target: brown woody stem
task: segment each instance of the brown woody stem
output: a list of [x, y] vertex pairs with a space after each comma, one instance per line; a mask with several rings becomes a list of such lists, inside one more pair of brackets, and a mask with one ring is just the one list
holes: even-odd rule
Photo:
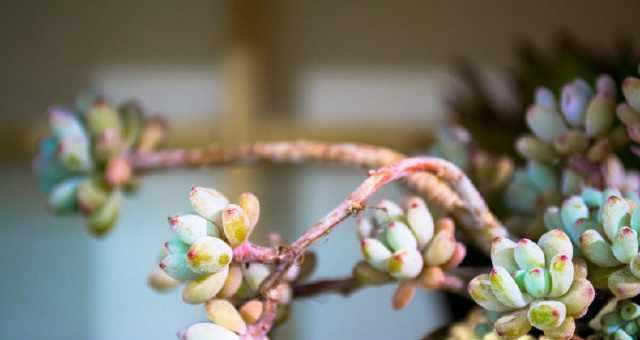
[[[136, 171], [144, 171], [191, 166], [222, 165], [242, 162], [261, 161], [297, 163], [310, 161], [331, 162], [369, 168], [384, 166], [405, 158], [405, 155], [385, 147], [354, 143], [328, 143], [309, 141], [284, 141], [286, 142], [260, 143], [236, 147], [225, 147], [213, 146], [202, 148], [166, 150], [153, 152], [133, 153], [128, 157]], [[459, 224], [467, 233], [477, 246], [488, 254], [491, 240], [497, 236], [508, 236], [508, 232], [489, 210], [484, 201], [470, 181], [466, 176], [460, 176], [460, 171], [454, 166], [450, 164], [437, 170], [443, 172], [416, 172], [404, 179], [407, 185], [424, 196], [433, 204], [455, 217]]]

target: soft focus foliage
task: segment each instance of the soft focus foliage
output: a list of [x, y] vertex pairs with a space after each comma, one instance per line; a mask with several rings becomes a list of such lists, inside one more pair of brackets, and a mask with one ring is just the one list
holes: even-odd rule
[[56, 213], [68, 213], [81, 212], [87, 219], [87, 227], [92, 234], [99, 236], [109, 232], [117, 220], [120, 208], [122, 192], [128, 192], [136, 188], [131, 166], [125, 155], [131, 151], [150, 151], [163, 139], [164, 131], [162, 123], [157, 120], [145, 120], [144, 113], [140, 106], [134, 102], [127, 102], [116, 110], [101, 98], [89, 96], [81, 98], [75, 110], [60, 108], [52, 108], [49, 112], [49, 122], [52, 134], [41, 141], [38, 155], [33, 164], [42, 190], [48, 193], [50, 206]]

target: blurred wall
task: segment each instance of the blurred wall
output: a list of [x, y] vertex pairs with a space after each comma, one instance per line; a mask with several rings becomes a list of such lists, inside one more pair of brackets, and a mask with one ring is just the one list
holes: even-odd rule
[[[272, 37], [269, 62], [268, 101], [260, 115], [289, 116], [312, 125], [364, 125], [371, 121], [411, 128], [433, 128], [431, 122], [443, 119], [439, 96], [450, 80], [446, 68], [451, 56], [466, 56], [494, 73], [512, 62], [513, 39], [522, 34], [545, 46], [555, 29], [567, 28], [594, 47], [611, 46], [614, 33], [625, 32], [638, 41], [637, 19], [640, 1], [605, 2], [592, 0], [518, 2], [506, 1], [324, 1], [274, 1], [269, 12]], [[173, 124], [173, 135], [189, 135], [206, 142], [222, 109], [223, 70], [222, 61], [228, 37], [226, 7], [223, 1], [116, 0], [108, 1], [32, 1], [4, 0], [0, 12], [0, 132], [9, 135], [5, 148], [31, 137], [17, 134], [30, 126], [43, 127], [45, 108], [52, 104], [68, 104], [81, 89], [94, 88], [118, 100], [132, 96], [140, 98], [152, 111], [164, 112]], [[80, 219], [55, 219], [43, 210], [44, 198], [36, 192], [26, 162], [2, 163], [0, 171], [10, 185], [0, 193], [4, 246], [0, 248], [0, 264], [5, 272], [0, 283], [0, 339], [172, 339], [175, 330], [204, 317], [201, 308], [182, 305], [178, 293], [158, 297], [147, 289], [143, 279], [154, 262], [158, 244], [168, 236], [164, 217], [187, 208], [186, 189], [195, 183], [225, 188], [222, 170], [159, 175], [146, 180], [142, 192], [128, 202], [120, 226], [108, 239], [97, 241], [85, 236]], [[438, 294], [424, 293], [405, 312], [393, 313], [389, 306], [390, 287], [364, 291], [347, 300], [333, 295], [297, 303], [293, 320], [281, 331], [293, 338], [317, 339], [348, 338], [413, 338], [447, 321], [447, 314], [439, 312], [442, 301]], [[264, 225], [293, 237], [325, 213], [358, 183], [362, 173], [331, 168], [295, 170], [260, 168], [249, 173], [270, 180], [257, 186], [266, 205]], [[322, 254], [318, 277], [345, 275], [358, 256], [351, 222], [314, 248]], [[236, 192], [255, 189], [241, 186], [227, 189]], [[399, 198], [399, 190], [387, 192]]]
[[[542, 46], [546, 44], [554, 31], [565, 27], [594, 47], [611, 46], [614, 35], [621, 32], [640, 39], [635, 23], [640, 3], [632, 0], [608, 3], [592, 0], [518, 2], [504, 1], [377, 1], [325, 2], [287, 0], [274, 2], [269, 11], [270, 26], [263, 28], [272, 31], [269, 88], [270, 100], [263, 112], [291, 113], [318, 124], [357, 123], [363, 120], [389, 120], [409, 126], [427, 122], [442, 115], [439, 91], [447, 81], [445, 65], [455, 56], [464, 56], [491, 69], [498, 69], [512, 62], [514, 37], [526, 36]], [[222, 61], [228, 31], [225, 2], [196, 0], [185, 3], [173, 0], [106, 1], [90, 2], [75, 0], [52, 1], [6, 0], [0, 13], [0, 65], [4, 69], [0, 84], [0, 112], [3, 125], [29, 125], [33, 119], [40, 123], [43, 110], [50, 105], [70, 103], [79, 90], [90, 88], [101, 90], [117, 100], [131, 96], [141, 98], [151, 110], [165, 113], [181, 128], [194, 125], [190, 122], [214, 122], [214, 113], [221, 113]], [[200, 123], [200, 128], [214, 128]]]

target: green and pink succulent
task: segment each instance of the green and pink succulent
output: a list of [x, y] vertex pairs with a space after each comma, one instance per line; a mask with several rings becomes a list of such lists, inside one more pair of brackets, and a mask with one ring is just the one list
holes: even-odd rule
[[490, 273], [477, 276], [469, 283], [468, 292], [475, 302], [487, 310], [504, 313], [495, 323], [496, 332], [502, 337], [514, 338], [527, 334], [533, 326], [552, 338], [567, 338], [573, 335], [575, 327], [574, 319], [583, 317], [596, 294], [592, 285], [586, 278], [586, 268], [580, 260], [573, 258], [573, 246], [568, 236], [562, 230], [551, 230], [540, 237], [537, 243], [527, 239], [523, 239], [516, 243], [508, 239], [500, 237], [492, 242], [491, 257], [493, 268]]
[[640, 259], [638, 234], [640, 230], [640, 199], [636, 193], [628, 192], [624, 195], [617, 190], [609, 189], [602, 192], [592, 188], [585, 188], [580, 196], [573, 196], [564, 201], [560, 208], [552, 207], [548, 212], [547, 226], [552, 227], [561, 227], [571, 233], [585, 259], [600, 270], [593, 270], [593, 281], [597, 283], [602, 282], [606, 284], [613, 294], [620, 298], [631, 298], [640, 294]]

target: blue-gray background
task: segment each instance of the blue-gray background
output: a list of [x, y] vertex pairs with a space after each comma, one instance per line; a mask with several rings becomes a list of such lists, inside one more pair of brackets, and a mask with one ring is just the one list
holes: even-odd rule
[[[146, 275], [155, 266], [161, 243], [169, 237], [166, 216], [189, 210], [188, 189], [195, 185], [207, 185], [225, 190], [225, 169], [186, 171], [145, 177], [141, 190], [125, 201], [121, 221], [115, 230], [105, 239], [95, 240], [85, 232], [80, 218], [57, 218], [46, 211], [44, 197], [33, 187], [33, 179], [25, 164], [14, 163], [4, 169], [5, 186], [0, 194], [3, 216], [0, 256], [0, 267], [3, 273], [0, 282], [0, 339], [97, 340], [136, 339], [174, 339], [177, 330], [199, 320], [206, 319], [203, 307], [182, 304], [179, 290], [169, 294], [157, 294], [146, 286]], [[447, 310], [442, 308], [444, 299], [437, 294], [421, 292], [409, 307], [400, 312], [393, 312], [390, 305], [392, 286], [361, 291], [346, 299], [336, 296], [324, 296], [295, 303], [293, 316], [273, 339], [336, 339], [340, 338], [383, 339], [391, 338], [414, 339], [447, 321]], [[258, 237], [264, 237], [266, 229], [280, 231], [290, 241], [345, 197], [361, 180], [363, 172], [332, 167], [305, 167], [294, 170], [279, 165], [240, 170], [254, 177], [268, 176], [269, 180], [256, 191], [262, 202], [262, 215]], [[313, 278], [347, 276], [360, 255], [352, 221], [348, 221], [314, 248], [319, 254], [319, 268]], [[383, 191], [385, 197], [400, 198], [401, 191], [396, 188]]]

